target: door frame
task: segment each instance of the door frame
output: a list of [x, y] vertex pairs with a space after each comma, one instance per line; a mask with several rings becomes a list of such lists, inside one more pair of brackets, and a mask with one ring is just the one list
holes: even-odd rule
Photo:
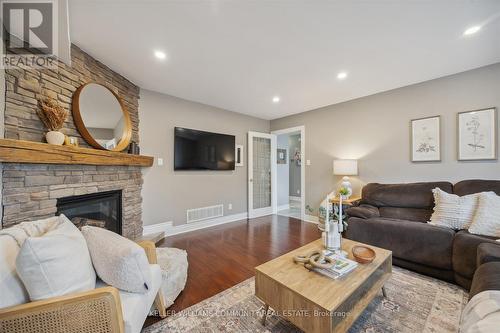
[[[247, 193], [248, 197], [248, 218], [254, 218], [278, 213], [277, 212], [277, 194], [276, 190], [277, 184], [277, 169], [276, 156], [277, 136], [273, 134], [252, 131], [248, 131], [248, 159], [247, 163], [248, 167], [247, 183], [248, 189]], [[271, 143], [271, 162], [271, 206], [257, 209], [253, 209], [253, 141], [253, 137], [261, 137], [270, 139]]]
[[[306, 130], [304, 125], [297, 126], [278, 130], [271, 131], [271, 134], [277, 135], [287, 134], [296, 132], [300, 132], [301, 138], [301, 220], [304, 221], [306, 220], [305, 206], [306, 180], [305, 182], [306, 177], [305, 166], [307, 165], [306, 160], [306, 139], [305, 134]], [[276, 187], [273, 187], [273, 192], [276, 192], [274, 195], [277, 197], [277, 185], [276, 183]], [[277, 162], [275, 158], [272, 163], [277, 167]], [[277, 213], [277, 200], [276, 202], [276, 206], [272, 208]], [[289, 159], [289, 156], [286, 157]]]

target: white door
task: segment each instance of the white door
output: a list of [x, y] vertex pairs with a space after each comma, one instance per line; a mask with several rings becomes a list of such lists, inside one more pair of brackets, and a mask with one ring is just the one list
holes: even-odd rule
[[276, 135], [272, 134], [255, 132], [248, 132], [248, 212], [250, 218], [273, 214], [275, 213], [276, 205], [276, 163], [272, 163], [276, 161]]

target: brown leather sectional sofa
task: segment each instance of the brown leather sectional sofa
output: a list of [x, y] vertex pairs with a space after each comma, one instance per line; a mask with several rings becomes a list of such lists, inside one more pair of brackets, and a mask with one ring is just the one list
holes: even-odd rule
[[[447, 192], [461, 196], [484, 191], [493, 191], [500, 196], [500, 181], [480, 180], [467, 180], [454, 184], [447, 182], [433, 182], [402, 184], [382, 184], [372, 183], [365, 186], [362, 192], [362, 198], [357, 205], [347, 210], [349, 227], [346, 232], [346, 238], [381, 247], [393, 251], [393, 264], [431, 276], [456, 283], [466, 289], [471, 289], [471, 295], [487, 288], [500, 290], [500, 244], [492, 237], [474, 235], [465, 230], [456, 231], [446, 228], [434, 226], [426, 223], [432, 215], [434, 203], [432, 189], [438, 187]], [[473, 282], [474, 272], [476, 276]]]

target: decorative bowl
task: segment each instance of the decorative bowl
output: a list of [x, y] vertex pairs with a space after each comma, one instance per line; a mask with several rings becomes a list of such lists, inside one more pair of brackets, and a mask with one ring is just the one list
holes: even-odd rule
[[356, 261], [362, 264], [365, 264], [370, 263], [375, 259], [376, 255], [375, 251], [365, 246], [364, 246], [357, 245], [352, 248], [352, 252], [354, 257]]

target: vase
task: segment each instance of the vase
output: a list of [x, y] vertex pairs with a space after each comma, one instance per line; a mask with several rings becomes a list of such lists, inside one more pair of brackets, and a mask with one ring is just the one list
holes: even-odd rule
[[58, 131], [50, 131], [46, 133], [46, 139], [49, 144], [58, 145], [63, 145], [65, 140], [65, 135], [62, 133]]

